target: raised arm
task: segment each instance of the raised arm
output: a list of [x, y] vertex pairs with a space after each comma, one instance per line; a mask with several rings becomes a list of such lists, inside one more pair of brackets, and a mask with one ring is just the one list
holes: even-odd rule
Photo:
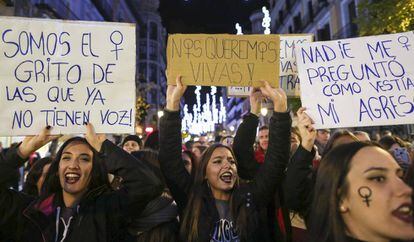
[[31, 153], [35, 151], [52, 140], [59, 136], [50, 136], [51, 126], [43, 129], [39, 135], [31, 136], [27, 136], [18, 146], [10, 148], [7, 153], [6, 156], [0, 155], [0, 239], [5, 231], [7, 233], [15, 230], [17, 223], [22, 215], [21, 210], [27, 206], [34, 198], [20, 192], [12, 190], [7, 187], [7, 183], [10, 178], [12, 178], [17, 169], [23, 165]]
[[[122, 177], [122, 188], [113, 195], [107, 202], [111, 208], [124, 210], [129, 212], [131, 216], [140, 214], [147, 204], [149, 202], [157, 197], [162, 193], [163, 185], [159, 178], [154, 173], [143, 161], [137, 159], [110, 141], [106, 139], [105, 135], [101, 134], [96, 134], [92, 125], [90, 122], [87, 126], [87, 131], [85, 137], [90, 145], [99, 152], [103, 159], [108, 172], [116, 176]], [[122, 195], [118, 197], [117, 193]]]
[[251, 185], [258, 204], [262, 206], [266, 206], [275, 192], [277, 186], [281, 184], [283, 179], [286, 166], [289, 158], [290, 144], [290, 140], [291, 118], [289, 113], [287, 110], [287, 98], [285, 93], [281, 88], [273, 89], [266, 81], [261, 89], [263, 95], [272, 100], [274, 105], [274, 112], [270, 121], [269, 132], [269, 143], [264, 162], [259, 169]]
[[239, 176], [243, 179], [248, 180], [252, 180], [259, 169], [259, 165], [255, 159], [253, 146], [255, 141], [256, 135], [257, 127], [259, 123], [260, 104], [262, 99], [262, 94], [259, 89], [253, 88], [251, 92], [249, 97], [250, 101], [250, 113], [243, 118], [243, 122], [239, 125], [234, 139], [233, 148], [238, 164], [238, 170]]
[[285, 203], [288, 208], [296, 211], [304, 215], [308, 213], [311, 201], [313, 186], [314, 184], [312, 180], [313, 171], [312, 166], [312, 161], [315, 155], [315, 151], [313, 147], [316, 136], [316, 131], [313, 126], [313, 122], [305, 112], [305, 108], [300, 108], [297, 113], [298, 117], [298, 127], [302, 140], [301, 144], [292, 157], [288, 165], [284, 185], [284, 194]]
[[167, 92], [167, 96], [165, 113], [160, 122], [160, 143], [159, 158], [161, 170], [166, 180], [166, 182], [180, 210], [184, 208], [186, 203], [188, 194], [192, 184], [192, 180], [189, 173], [186, 170], [181, 155], [181, 121], [179, 112], [180, 104], [180, 100], [187, 87], [182, 85], [180, 76], [176, 80], [176, 85], [168, 85]]

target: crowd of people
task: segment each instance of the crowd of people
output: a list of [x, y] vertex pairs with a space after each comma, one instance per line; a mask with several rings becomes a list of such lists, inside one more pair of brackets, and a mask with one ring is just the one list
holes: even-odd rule
[[[96, 134], [92, 123], [85, 123], [85, 137], [73, 137], [63, 143], [55, 156], [38, 159], [32, 163], [21, 191], [10, 183], [19, 167], [23, 166], [38, 149], [60, 136], [50, 135], [53, 127], [45, 127], [38, 135], [29, 136], [0, 155], [0, 241], [83, 241], [214, 242], [281, 241], [292, 242], [313, 241], [317, 242], [386, 241], [414, 241], [414, 229], [412, 203], [414, 180], [414, 144], [388, 133], [373, 142], [367, 133], [362, 131], [315, 129], [313, 120], [306, 114], [306, 108], [298, 109], [296, 126], [292, 127], [292, 117], [284, 90], [272, 88], [265, 80], [262, 87], [253, 89], [249, 97], [250, 111], [243, 119], [234, 136], [225, 136], [213, 143], [201, 137], [198, 141], [183, 143], [181, 131], [180, 104], [186, 89], [178, 76], [175, 84], [167, 87], [165, 114], [160, 121], [159, 131], [143, 142], [137, 135], [128, 135], [119, 146], [106, 139], [106, 134]], [[259, 126], [260, 105], [264, 98], [273, 103], [273, 113], [268, 126]]]

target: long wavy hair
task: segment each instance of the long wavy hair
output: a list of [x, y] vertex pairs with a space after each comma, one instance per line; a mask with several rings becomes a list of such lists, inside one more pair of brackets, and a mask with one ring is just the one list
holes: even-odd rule
[[314, 195], [311, 208], [309, 228], [311, 241], [318, 242], [346, 242], [346, 226], [339, 210], [340, 204], [343, 199], [348, 193], [349, 185], [345, 178], [349, 172], [352, 158], [356, 155], [357, 152], [366, 147], [380, 147], [372, 142], [353, 142], [346, 144], [340, 145], [334, 148], [323, 157], [318, 170], [316, 182], [314, 189]]
[[62, 194], [62, 189], [59, 178], [59, 165], [61, 158], [63, 152], [66, 147], [73, 142], [78, 142], [87, 145], [91, 149], [93, 153], [92, 164], [91, 178], [87, 190], [89, 191], [95, 189], [99, 187], [104, 186], [110, 187], [107, 170], [101, 157], [97, 151], [87, 142], [85, 138], [79, 137], [74, 137], [69, 139], [62, 145], [57, 153], [55, 158], [50, 167], [41, 190], [40, 197], [41, 201], [47, 198], [53, 194]]
[[[208, 163], [214, 151], [218, 148], [227, 148], [230, 152], [235, 160], [235, 156], [233, 150], [227, 146], [219, 143], [215, 143], [207, 148], [202, 155], [199, 166], [196, 170], [193, 186], [184, 212], [180, 230], [180, 237], [183, 241], [194, 242], [199, 241], [199, 236], [198, 225], [199, 225], [202, 208], [205, 206], [203, 198], [206, 194], [200, 191], [205, 191], [206, 187], [208, 189], [208, 193], [212, 196], [211, 191], [207, 184], [205, 177]], [[243, 238], [247, 233], [247, 220], [246, 211], [242, 206], [240, 209], [236, 208], [234, 200], [233, 191], [239, 187], [239, 179], [237, 176], [236, 182], [232, 190], [230, 198], [230, 215], [234, 218], [237, 231], [240, 237]], [[237, 160], [236, 165], [237, 167]]]

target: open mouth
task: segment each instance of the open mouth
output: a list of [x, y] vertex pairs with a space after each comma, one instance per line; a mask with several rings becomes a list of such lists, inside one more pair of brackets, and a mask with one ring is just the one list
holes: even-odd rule
[[221, 180], [226, 183], [230, 183], [232, 182], [233, 174], [231, 172], [227, 171], [228, 172], [224, 172], [220, 177]]
[[65, 174], [65, 182], [69, 184], [73, 184], [80, 180], [80, 174], [76, 173], [69, 172]]
[[412, 223], [413, 221], [413, 216], [412, 205], [408, 203], [406, 203], [395, 209], [392, 213], [392, 215], [406, 223]]

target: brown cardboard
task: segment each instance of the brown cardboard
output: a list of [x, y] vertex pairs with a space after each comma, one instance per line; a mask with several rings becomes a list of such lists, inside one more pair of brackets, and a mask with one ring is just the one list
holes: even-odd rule
[[175, 34], [169, 36], [167, 47], [167, 76], [169, 84], [175, 84], [176, 75], [181, 75], [183, 84], [187, 85], [210, 86], [262, 86], [261, 80], [267, 80], [274, 87], [278, 86], [280, 59], [280, 40], [279, 35], [238, 35], [220, 34], [216, 35], [200, 34]]

